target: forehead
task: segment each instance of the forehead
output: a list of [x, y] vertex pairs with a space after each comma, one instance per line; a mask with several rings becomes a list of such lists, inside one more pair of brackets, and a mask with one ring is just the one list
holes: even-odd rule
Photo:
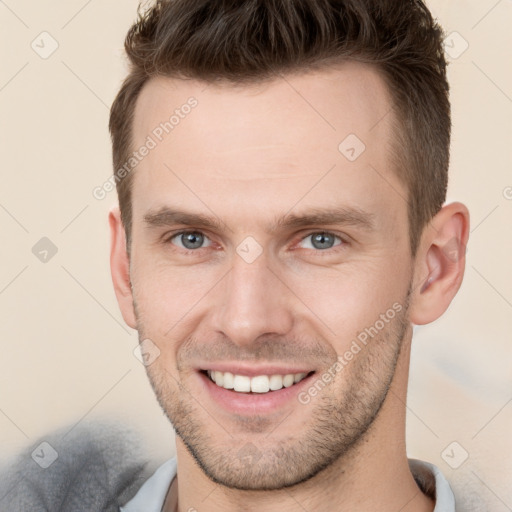
[[391, 189], [405, 191], [392, 170], [390, 146], [393, 133], [391, 103], [387, 88], [380, 74], [374, 67], [364, 64], [346, 62], [335, 67], [306, 73], [285, 75], [268, 82], [244, 86], [209, 84], [199, 81], [159, 77], [151, 79], [142, 90], [136, 105], [133, 130], [133, 150], [139, 148], [151, 140], [152, 149], [137, 166], [134, 178], [133, 211], [153, 208], [171, 202], [185, 202], [187, 197], [207, 198], [208, 203], [228, 208], [231, 202], [238, 208], [249, 205], [252, 197], [265, 197], [267, 203], [289, 207], [307, 190], [307, 201], [344, 202], [376, 201], [368, 192], [383, 193], [385, 181], [393, 183]]

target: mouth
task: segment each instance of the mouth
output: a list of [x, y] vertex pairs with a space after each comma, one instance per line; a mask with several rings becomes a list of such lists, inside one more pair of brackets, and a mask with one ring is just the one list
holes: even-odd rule
[[251, 376], [233, 373], [228, 371], [225, 372], [217, 370], [200, 370], [204, 375], [219, 388], [241, 394], [265, 394], [277, 392], [285, 388], [290, 388], [312, 375], [315, 371], [294, 373], [276, 374], [264, 374]]
[[282, 415], [285, 411], [299, 407], [303, 407], [299, 399], [299, 394], [313, 384], [317, 370], [302, 364], [292, 366], [288, 364], [269, 363], [256, 365], [242, 362], [228, 362], [204, 363], [196, 368], [199, 389], [204, 393], [204, 397], [211, 401], [215, 413], [226, 412], [230, 415], [249, 417], [268, 415]]

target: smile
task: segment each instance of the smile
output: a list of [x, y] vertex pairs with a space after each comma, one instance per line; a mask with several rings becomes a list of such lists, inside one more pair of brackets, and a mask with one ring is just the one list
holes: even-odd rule
[[212, 382], [213, 382], [219, 387], [241, 393], [267, 393], [271, 391], [277, 391], [283, 388], [288, 388], [298, 383], [309, 375], [306, 373], [293, 373], [281, 375], [277, 374], [269, 375], [259, 375], [251, 377], [244, 375], [240, 375], [229, 372], [224, 372], [212, 370], [206, 370], [206, 373]]

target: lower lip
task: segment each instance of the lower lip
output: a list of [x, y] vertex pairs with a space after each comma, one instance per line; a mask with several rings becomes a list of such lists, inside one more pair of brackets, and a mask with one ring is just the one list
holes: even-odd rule
[[299, 382], [289, 387], [274, 391], [270, 391], [266, 393], [250, 393], [236, 392], [232, 390], [228, 390], [217, 385], [206, 375], [202, 372], [198, 372], [204, 386], [212, 399], [224, 409], [233, 414], [250, 415], [260, 415], [274, 412], [289, 403], [293, 401], [299, 402], [297, 395], [305, 388], [309, 385], [314, 373], [306, 377]]

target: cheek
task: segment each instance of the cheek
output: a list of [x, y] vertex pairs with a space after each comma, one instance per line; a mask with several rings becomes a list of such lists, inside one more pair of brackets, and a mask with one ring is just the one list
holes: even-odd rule
[[410, 278], [410, 268], [403, 267], [394, 257], [372, 261], [368, 260], [345, 266], [340, 266], [337, 270], [322, 268], [313, 269], [309, 272], [294, 276], [289, 285], [310, 311], [310, 321], [319, 327], [327, 339], [331, 339], [334, 347], [338, 353], [343, 352], [360, 332], [374, 324], [391, 309], [394, 316], [393, 306], [405, 308], [403, 302], [407, 294]]
[[[286, 286], [282, 286], [276, 281], [276, 292], [288, 296], [289, 300], [282, 300], [283, 307], [293, 308], [295, 317], [300, 310], [303, 321], [326, 340], [333, 340], [332, 345], [338, 353], [343, 352], [359, 332], [372, 325], [395, 303], [402, 301], [406, 294], [409, 282], [410, 262], [401, 259], [390, 248], [389, 253], [380, 249], [335, 267], [300, 263], [292, 267], [278, 263], [273, 267]], [[133, 260], [132, 279], [138, 319], [146, 337], [168, 343], [176, 339], [176, 346], [201, 326], [208, 327], [207, 316], [222, 304], [220, 290], [225, 290], [222, 280], [229, 268], [228, 261], [214, 263], [182, 266], [170, 264], [162, 255], [156, 256], [148, 251], [145, 255], [140, 251]]]
[[144, 329], [155, 336], [164, 337], [186, 324], [189, 318], [194, 316], [200, 309], [201, 301], [221, 278], [222, 274], [219, 269], [199, 265], [194, 267], [178, 266], [172, 266], [165, 262], [157, 260], [149, 255], [145, 257], [141, 255], [133, 266], [131, 275], [138, 318], [144, 325]]

